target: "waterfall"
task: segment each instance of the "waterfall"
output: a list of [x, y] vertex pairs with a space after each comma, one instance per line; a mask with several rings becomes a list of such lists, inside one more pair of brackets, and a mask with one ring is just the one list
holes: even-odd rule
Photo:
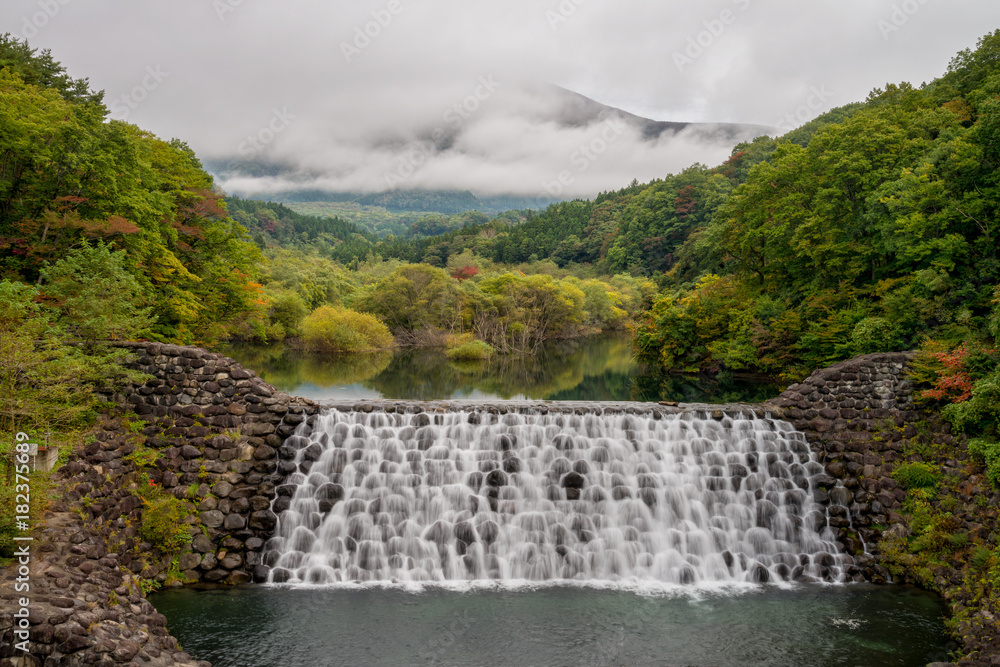
[[332, 410], [319, 415], [287, 440], [279, 453], [290, 473], [271, 506], [279, 522], [263, 553], [271, 582], [330, 584], [339, 582], [509, 580], [651, 581], [676, 584], [841, 580], [852, 559], [841, 553], [823, 510], [814, 503], [811, 478], [824, 472], [803, 436], [785, 422], [741, 416], [710, 419], [687, 413], [672, 415], [495, 414], [476, 411], [430, 414], [344, 413]]

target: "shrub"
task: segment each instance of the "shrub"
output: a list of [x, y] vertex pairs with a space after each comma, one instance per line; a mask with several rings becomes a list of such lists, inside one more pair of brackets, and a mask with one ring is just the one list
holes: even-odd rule
[[444, 346], [449, 349], [456, 348], [464, 344], [476, 340], [475, 335], [471, 332], [466, 332], [462, 333], [452, 333], [444, 336]]
[[968, 451], [985, 463], [987, 470], [987, 476], [994, 489], [1000, 489], [1000, 442], [995, 441], [983, 438], [971, 439], [968, 443]]
[[189, 530], [185, 520], [188, 515], [187, 509], [182, 502], [174, 497], [163, 492], [145, 493], [143, 499], [145, 504], [139, 533], [142, 538], [164, 553], [171, 553], [179, 551], [188, 545], [191, 539]]
[[968, 400], [957, 401], [944, 407], [942, 411], [943, 416], [950, 421], [957, 430], [969, 433], [975, 433], [996, 434], [1000, 425], [1000, 372], [995, 372], [991, 375], [976, 381], [970, 390], [971, 396]]
[[987, 569], [995, 559], [995, 555], [993, 551], [981, 546], [977, 546], [969, 560], [969, 564], [972, 569], [978, 571], [983, 571]]
[[322, 352], [343, 353], [377, 350], [390, 347], [394, 340], [388, 328], [375, 316], [346, 309], [322, 306], [304, 319], [301, 326], [303, 338], [311, 349]]
[[160, 456], [156, 450], [150, 449], [140, 444], [129, 454], [125, 456], [126, 459], [135, 463], [137, 467], [141, 468], [154, 467]]
[[467, 361], [480, 361], [488, 359], [495, 351], [493, 347], [482, 341], [478, 340], [474, 340], [462, 344], [457, 347], [447, 350], [446, 355], [449, 359]]
[[908, 489], [925, 488], [933, 488], [939, 483], [941, 476], [937, 468], [931, 464], [923, 463], [904, 463], [897, 467], [892, 473], [891, 477]]

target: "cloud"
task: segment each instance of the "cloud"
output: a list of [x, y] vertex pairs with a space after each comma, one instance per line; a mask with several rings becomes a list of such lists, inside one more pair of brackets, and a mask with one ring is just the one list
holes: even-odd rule
[[[804, 107], [814, 116], [831, 107], [863, 99], [871, 89], [893, 80], [920, 83], [941, 75], [951, 57], [1000, 23], [995, 0], [819, 0], [807, 3], [765, 3], [758, 0], [670, 1], [516, 0], [500, 3], [477, 0], [369, 0], [348, 3], [308, 0], [277, 3], [260, 0], [179, 0], [169, 3], [138, 3], [127, 0], [7, 0], [0, 10], [0, 22], [12, 32], [32, 31], [32, 45], [51, 49], [75, 76], [86, 76], [112, 100], [131, 94], [151, 66], [169, 74], [132, 109], [127, 119], [166, 138], [182, 137], [207, 161], [245, 160], [248, 137], [267, 138], [253, 158], [284, 169], [264, 178], [225, 178], [225, 187], [261, 193], [304, 184], [335, 189], [380, 190], [408, 159], [414, 169], [397, 187], [465, 188], [478, 191], [539, 193], [567, 170], [572, 177], [565, 194], [587, 196], [682, 169], [694, 161], [716, 164], [728, 155], [734, 141], [691, 131], [650, 141], [636, 126], [625, 129], [583, 168], [580, 149], [601, 136], [603, 119], [567, 119], [568, 98], [527, 83], [548, 82], [654, 120], [775, 125]], [[483, 76], [503, 84], [457, 125], [448, 113], [475, 94]], [[904, 21], [887, 34], [883, 24], [904, 9]], [[829, 92], [821, 108], [809, 102], [816, 88]], [[293, 118], [277, 132], [272, 128], [276, 114]], [[42, 5], [59, 7], [49, 17]]]
[[719, 163], [729, 155], [736, 141], [760, 134], [761, 130], [736, 128], [737, 134], [722, 132], [714, 126], [691, 126], [676, 133], [668, 129], [653, 137], [660, 128], [553, 87], [519, 85], [489, 76], [475, 78], [463, 95], [455, 95], [433, 113], [411, 114], [408, 123], [376, 125], [359, 134], [355, 125], [332, 128], [316, 117], [297, 119], [257, 157], [264, 162], [283, 166], [279, 175], [264, 179], [247, 179], [245, 168], [219, 168], [222, 188], [245, 195], [275, 194], [292, 188], [343, 191], [373, 191], [391, 189], [468, 189], [481, 194], [522, 194], [544, 196], [592, 196], [602, 190], [623, 186], [634, 178], [647, 181], [684, 168], [697, 161]]

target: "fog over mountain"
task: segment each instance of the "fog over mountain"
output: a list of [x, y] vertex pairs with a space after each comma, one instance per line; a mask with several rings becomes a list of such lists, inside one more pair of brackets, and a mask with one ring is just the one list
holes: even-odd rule
[[[621, 111], [552, 85], [511, 83], [489, 76], [476, 79], [470, 95], [458, 97], [437, 116], [430, 115], [365, 135], [356, 135], [349, 126], [317, 128], [290, 122], [280, 141], [264, 147], [267, 131], [240, 144], [235, 155], [210, 159], [206, 165], [218, 175], [221, 187], [239, 196], [270, 195], [297, 190], [356, 192], [398, 189], [445, 190], [459, 188], [485, 195], [590, 196], [608, 187], [608, 173], [622, 173], [644, 182], [684, 168], [695, 162], [717, 163], [727, 158], [736, 143], [767, 133], [774, 133], [774, 128], [732, 124], [657, 122]], [[321, 144], [314, 138], [321, 133], [327, 137]]]
[[438, 188], [533, 195], [587, 196], [682, 169], [696, 161], [713, 165], [728, 156], [734, 142], [760, 130], [717, 126], [722, 123], [789, 129], [833, 107], [864, 99], [870, 90], [891, 81], [927, 82], [942, 73], [942, 64], [1000, 19], [996, 0], [854, 0], [767, 4], [755, 0], [671, 1], [515, 0], [504, 2], [369, 0], [347, 3], [318, 0], [183, 0], [155, 3], [126, 0], [7, 0], [0, 8], [0, 28], [28, 38], [34, 47], [49, 48], [74, 76], [89, 76], [93, 85], [104, 90], [112, 114], [165, 137], [183, 138], [216, 172], [225, 188], [245, 194], [267, 194], [295, 187], [361, 192], [417, 188]]

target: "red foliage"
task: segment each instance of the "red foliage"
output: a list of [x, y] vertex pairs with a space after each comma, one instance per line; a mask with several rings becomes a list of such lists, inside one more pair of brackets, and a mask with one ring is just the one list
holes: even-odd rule
[[200, 218], [220, 220], [227, 217], [228, 213], [225, 209], [220, 196], [210, 190], [200, 190], [187, 191], [192, 197], [180, 206], [178, 211], [180, 218]]
[[747, 151], [740, 151], [731, 156], [720, 168], [723, 174], [728, 178], [735, 179], [736, 177], [736, 168], [741, 165], [743, 158], [747, 155]]
[[175, 223], [173, 226], [177, 229], [179, 233], [183, 235], [200, 239], [204, 239], [204, 231], [198, 227], [194, 227], [180, 223]]
[[678, 192], [678, 196], [675, 200], [675, 213], [682, 218], [694, 212], [696, 207], [696, 202], [694, 198], [695, 188], [692, 186], [685, 186]]
[[478, 267], [471, 265], [467, 265], [457, 269], [452, 273], [452, 277], [460, 281], [472, 278], [479, 273]]
[[965, 362], [971, 351], [964, 345], [950, 352], [931, 353], [930, 356], [938, 360], [944, 368], [935, 382], [935, 386], [931, 389], [925, 390], [920, 393], [921, 398], [934, 400], [949, 401], [953, 403], [958, 403], [968, 400], [972, 395], [974, 381], [965, 368]]
[[140, 231], [139, 227], [123, 217], [115, 215], [110, 216], [106, 221], [72, 219], [67, 215], [62, 218], [67, 227], [75, 227], [81, 229], [87, 237], [96, 238], [108, 237], [126, 234], [134, 234]]

